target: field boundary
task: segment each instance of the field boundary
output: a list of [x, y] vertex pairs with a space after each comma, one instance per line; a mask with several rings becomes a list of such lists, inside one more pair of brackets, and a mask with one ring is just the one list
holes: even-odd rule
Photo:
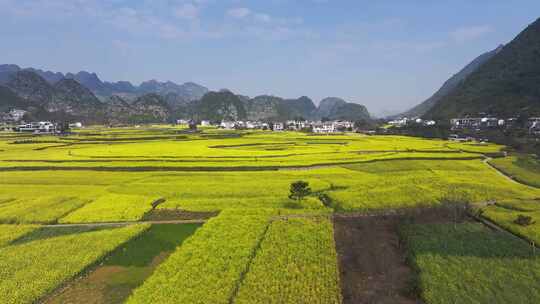
[[59, 227], [57, 228], [66, 227], [100, 227], [104, 226], [105, 227], [109, 226], [113, 227], [120, 226], [125, 226], [139, 224], [149, 224], [153, 225], [166, 224], [181, 224], [200, 223], [204, 223], [208, 220], [200, 219], [192, 220], [176, 220], [154, 221], [136, 221], [114, 222], [103, 222], [81, 223], [77, 223], [55, 224], [50, 224], [40, 225], [40, 227]]
[[232, 172], [255, 171], [303, 170], [310, 170], [314, 169], [357, 164], [365, 164], [377, 162], [396, 161], [433, 160], [447, 161], [458, 160], [478, 160], [486, 158], [482, 155], [473, 156], [448, 158], [440, 157], [410, 157], [383, 159], [378, 159], [358, 161], [327, 163], [308, 165], [286, 166], [242, 166], [220, 167], [216, 166], [212, 167], [208, 166], [182, 167], [162, 167], [146, 166], [124, 167], [117, 167], [113, 166], [109, 167], [103, 166], [90, 167], [74, 166], [69, 167], [55, 166], [24, 166], [0, 167], [0, 172], [19, 171], [94, 171], [117, 172], [197, 172]]
[[521, 181], [508, 174], [491, 163], [492, 158], [486, 157], [483, 161], [486, 165], [495, 171], [500, 175], [504, 177], [508, 180], [514, 183], [531, 187], [538, 188], [538, 187], [532, 185]]
[[540, 189], [540, 187], [539, 187], [519, 178], [513, 176], [507, 173], [503, 170], [496, 166], [495, 164], [491, 163], [492, 158], [486, 158], [484, 161], [488, 166], [495, 170], [500, 174], [516, 183], [535, 188]]
[[239, 278], [236, 282], [235, 286], [229, 298], [228, 304], [233, 304], [238, 295], [238, 291], [239, 291], [247, 275], [250, 271], [252, 265], [261, 247], [262, 243], [266, 238], [268, 231], [274, 220], [270, 218], [266, 226], [264, 231], [261, 235], [250, 256], [245, 268], [241, 273]]
[[468, 215], [475, 220], [493, 230], [504, 233], [510, 236], [526, 243], [530, 246], [540, 250], [540, 244], [536, 244], [534, 241], [530, 240], [525, 236], [511, 231], [498, 224], [497, 223], [486, 218], [481, 216], [478, 216], [470, 212], [469, 211]]

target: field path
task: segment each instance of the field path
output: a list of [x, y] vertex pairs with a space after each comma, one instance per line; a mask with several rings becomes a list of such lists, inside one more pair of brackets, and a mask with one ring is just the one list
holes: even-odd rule
[[115, 222], [89, 223], [85, 223], [63, 224], [50, 224], [42, 225], [39, 227], [92, 227], [115, 226], [123, 226], [137, 224], [177, 224], [200, 223], [204, 223], [207, 221], [203, 219], [198, 219], [194, 220], [175, 220], [153, 221], [137, 221]]
[[484, 159], [483, 162], [484, 163], [493, 170], [497, 172], [497, 173], [513, 183], [522, 185], [526, 186], [531, 187], [516, 180], [514, 178], [500, 170], [494, 166], [490, 163], [488, 162], [493, 159], [488, 157]]

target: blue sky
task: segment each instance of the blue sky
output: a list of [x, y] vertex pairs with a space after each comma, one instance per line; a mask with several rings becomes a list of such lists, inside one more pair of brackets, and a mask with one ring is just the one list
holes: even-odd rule
[[253, 1], [231, 0], [135, 0], [0, 0], [0, 63], [14, 63], [24, 67], [33, 67], [64, 72], [93, 71], [106, 81], [127, 80], [137, 83], [147, 79], [170, 80], [177, 82], [195, 81], [214, 89], [229, 88], [235, 92], [248, 95], [271, 94], [286, 97], [309, 96], [317, 102], [325, 96], [335, 96], [366, 105], [371, 112], [403, 110], [426, 99], [447, 79], [475, 57], [513, 39], [518, 33], [540, 16], [540, 0], [505, 1], [501, 0], [406, 1], [322, 0], [269, 0]]

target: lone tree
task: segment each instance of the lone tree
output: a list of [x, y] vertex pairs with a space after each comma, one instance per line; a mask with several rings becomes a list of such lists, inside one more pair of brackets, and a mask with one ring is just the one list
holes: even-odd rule
[[304, 181], [295, 181], [297, 182], [293, 182], [290, 186], [290, 193], [288, 197], [291, 199], [297, 200], [299, 202], [305, 197], [311, 194], [311, 188], [309, 187], [309, 183]]

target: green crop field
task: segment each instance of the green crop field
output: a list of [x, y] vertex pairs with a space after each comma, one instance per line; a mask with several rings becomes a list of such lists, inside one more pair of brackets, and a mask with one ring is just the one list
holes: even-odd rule
[[162, 264], [158, 267], [153, 275], [139, 288], [134, 293], [127, 303], [228, 303], [233, 295], [243, 273], [247, 271], [247, 265], [270, 222], [269, 218], [273, 212], [264, 211], [247, 214], [224, 211], [218, 217], [210, 220], [204, 227], [199, 230]]
[[506, 234], [494, 232], [479, 224], [466, 223], [457, 225], [449, 224], [416, 225], [403, 228], [403, 232], [411, 251], [410, 258], [419, 271], [419, 284], [421, 296], [426, 303], [434, 304], [453, 303], [538, 303], [540, 299], [540, 291], [537, 287], [540, 276], [540, 253], [535, 254], [527, 244]]
[[[340, 303], [343, 299], [331, 214], [336, 213], [392, 212], [451, 203], [481, 203], [495, 200], [498, 204], [484, 207], [482, 216], [529, 240], [540, 241], [538, 232], [540, 188], [534, 187], [536, 168], [531, 157], [493, 159], [491, 164], [519, 182], [512, 181], [483, 161], [489, 157], [499, 154], [503, 146], [481, 143], [463, 143], [399, 136], [369, 136], [358, 134], [315, 135], [297, 132], [231, 131], [206, 128], [193, 134], [178, 126], [149, 125], [138, 127], [110, 128], [98, 126], [78, 130], [68, 136], [42, 136], [0, 131], [0, 293], [8, 303], [31, 303], [42, 298], [46, 304], [72, 301], [87, 294], [85, 280], [104, 278], [92, 292], [95, 303], [208, 303]], [[445, 280], [428, 283], [421, 272], [421, 282], [433, 303], [448, 296], [440, 289]], [[479, 268], [481, 277], [486, 271], [479, 261], [460, 260], [456, 258], [456, 266], [449, 271], [446, 279], [453, 280], [458, 270]], [[289, 198], [289, 185], [300, 180], [308, 182], [311, 191], [300, 201]], [[528, 214], [537, 222], [527, 227], [512, 223], [519, 214]], [[201, 218], [206, 221], [184, 231], [182, 219]], [[480, 243], [485, 247], [497, 251], [499, 246], [507, 246], [506, 240]], [[478, 290], [496, 289], [484, 281], [478, 281]], [[456, 235], [434, 231], [453, 242]], [[499, 263], [522, 270], [523, 264]], [[443, 259], [423, 267], [441, 267]], [[506, 273], [502, 266], [494, 268], [502, 276]], [[467, 228], [473, 237], [481, 232]], [[72, 280], [89, 270], [82, 280]], [[479, 292], [470, 295], [484, 301]], [[65, 292], [58, 293], [61, 286], [67, 286]]]
[[82, 233], [73, 233], [65, 235], [43, 234], [0, 249], [0, 291], [3, 303], [31, 303], [39, 299], [62, 283], [78, 274], [86, 268], [105, 256], [119, 245], [147, 229], [147, 225], [138, 225], [129, 227], [86, 232]]
[[28, 233], [38, 228], [40, 226], [32, 225], [0, 225], [0, 247], [6, 246], [11, 242]]
[[327, 219], [306, 219], [295, 218], [287, 220], [277, 220], [271, 224], [244, 280], [233, 303], [341, 303], [341, 298], [337, 268], [336, 253], [334, 245], [332, 223]]

